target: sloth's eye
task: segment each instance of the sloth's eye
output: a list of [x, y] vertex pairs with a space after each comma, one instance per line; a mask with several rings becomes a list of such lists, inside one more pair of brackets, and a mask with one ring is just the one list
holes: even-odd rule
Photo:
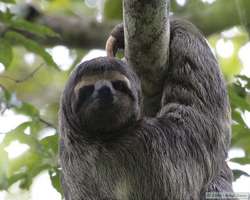
[[116, 81], [111, 81], [112, 84], [114, 89], [120, 91], [121, 92], [128, 93], [130, 91], [127, 85], [124, 81], [118, 80], [114, 80]]
[[85, 86], [79, 89], [79, 94], [78, 101], [82, 102], [86, 101], [87, 98], [91, 96], [94, 90], [94, 86], [92, 85], [87, 85], [89, 86]]

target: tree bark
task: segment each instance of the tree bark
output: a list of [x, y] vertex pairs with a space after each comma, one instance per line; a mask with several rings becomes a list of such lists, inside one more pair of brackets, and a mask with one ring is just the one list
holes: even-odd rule
[[164, 72], [166, 68], [168, 59], [168, 51], [170, 30], [169, 29], [169, 1], [165, 0], [123, 0], [123, 18], [124, 24], [125, 46], [125, 58], [129, 65], [132, 66], [139, 76], [141, 81], [144, 99], [144, 111], [146, 115], [154, 115], [158, 110], [160, 103], [160, 97], [162, 86]]

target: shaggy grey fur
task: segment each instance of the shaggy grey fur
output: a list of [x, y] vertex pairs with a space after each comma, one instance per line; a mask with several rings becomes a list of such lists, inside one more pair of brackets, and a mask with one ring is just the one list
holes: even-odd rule
[[[174, 19], [171, 23], [170, 61], [167, 69], [162, 98], [162, 108], [154, 118], [148, 118], [143, 116], [140, 83], [136, 75], [125, 63], [113, 58], [99, 58], [85, 62], [78, 66], [71, 75], [62, 96], [60, 115], [60, 158], [62, 170], [62, 183], [66, 200], [192, 200], [205, 199], [205, 191], [224, 192], [232, 192], [232, 174], [225, 161], [230, 142], [230, 112], [227, 94], [224, 82], [216, 60], [204, 38], [194, 26], [189, 23]], [[90, 74], [108, 73], [115, 70], [123, 74], [131, 81], [131, 96], [125, 93], [114, 93], [119, 99], [118, 103], [110, 105], [109, 111], [105, 111], [98, 107], [93, 109], [93, 99], [77, 108], [75, 106], [79, 99], [74, 92], [74, 88], [81, 78]], [[108, 123], [99, 126], [98, 122], [93, 128], [87, 126], [93, 122], [95, 117]], [[122, 114], [119, 109], [123, 109]], [[126, 102], [122, 99], [126, 98]]]

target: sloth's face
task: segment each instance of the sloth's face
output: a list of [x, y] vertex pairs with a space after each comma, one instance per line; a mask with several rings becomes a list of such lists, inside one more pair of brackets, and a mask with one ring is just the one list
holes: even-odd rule
[[87, 75], [83, 76], [74, 88], [74, 96], [73, 109], [79, 118], [85, 129], [90, 132], [101, 132], [118, 131], [129, 123], [134, 119], [135, 121], [138, 110], [138, 104], [136, 96], [137, 94], [133, 91], [133, 87], [131, 83], [127, 77], [120, 73], [116, 71], [108, 71], [103, 73]]

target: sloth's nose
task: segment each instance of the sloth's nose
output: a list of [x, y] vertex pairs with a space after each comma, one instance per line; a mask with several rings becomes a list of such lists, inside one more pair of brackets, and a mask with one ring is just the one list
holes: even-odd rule
[[98, 97], [103, 100], [106, 101], [113, 101], [113, 94], [111, 88], [107, 86], [102, 86], [98, 91]]

